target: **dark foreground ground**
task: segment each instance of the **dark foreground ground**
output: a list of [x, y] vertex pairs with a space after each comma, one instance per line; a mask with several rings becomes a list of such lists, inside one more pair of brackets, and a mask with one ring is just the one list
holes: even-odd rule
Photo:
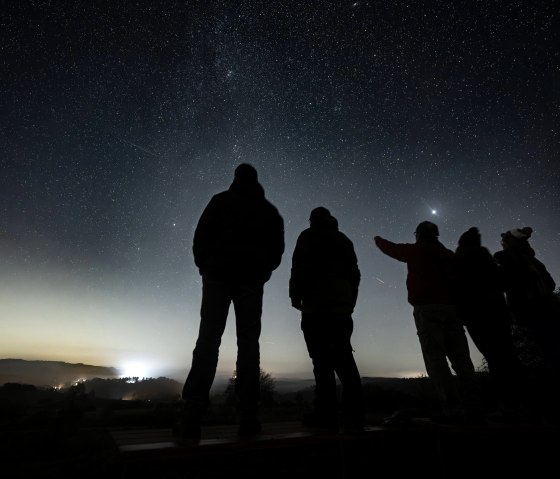
[[263, 478], [348, 478], [368, 476], [373, 477], [428, 477], [432, 479], [457, 478], [527, 478], [556, 477], [558, 467], [560, 426], [536, 424], [457, 426], [442, 425], [418, 419], [405, 425], [386, 427], [371, 424], [361, 435], [349, 435], [321, 432], [303, 428], [299, 423], [292, 421], [265, 423], [259, 436], [249, 440], [238, 440], [235, 425], [205, 427], [199, 444], [175, 441], [169, 428], [95, 428], [4, 431], [0, 433], [0, 478], [86, 477], [91, 478], [111, 477], [120, 478], [217, 478], [228, 477]]

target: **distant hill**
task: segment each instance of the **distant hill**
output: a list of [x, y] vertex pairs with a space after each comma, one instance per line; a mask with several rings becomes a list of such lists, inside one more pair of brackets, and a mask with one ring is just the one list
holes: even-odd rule
[[[363, 386], [370, 385], [374, 385], [384, 389], [390, 389], [410, 394], [414, 394], [418, 392], [419, 384], [421, 378], [409, 378], [375, 377], [361, 377]], [[275, 389], [278, 393], [290, 393], [313, 389], [315, 385], [315, 379], [295, 379], [283, 378], [281, 379], [274, 379]]]
[[[425, 398], [433, 395], [433, 387], [427, 378], [403, 378], [381, 377], [361, 377], [364, 390], [364, 395], [381, 399], [387, 401], [413, 402], [417, 398]], [[283, 378], [274, 380], [276, 394], [280, 397], [286, 400], [295, 400], [298, 396], [307, 401], [313, 401], [315, 381], [314, 379], [295, 379]], [[336, 382], [340, 385], [339, 381]]]
[[402, 378], [380, 377], [362, 377], [362, 383], [364, 387], [371, 386], [375, 386], [387, 390], [394, 390], [405, 394], [416, 395], [422, 392], [423, 389], [427, 387], [431, 387], [426, 377], [414, 378]]
[[37, 386], [57, 386], [72, 383], [79, 379], [108, 378], [114, 378], [118, 377], [118, 373], [117, 368], [90, 365], [79, 363], [75, 364], [57, 361], [31, 361], [19, 359], [0, 359], [0, 385], [8, 383], [14, 383], [29, 384]]
[[169, 378], [162, 377], [158, 378], [147, 378], [135, 381], [126, 378], [112, 379], [108, 379], [96, 378], [83, 383], [85, 393], [94, 393], [95, 397], [111, 399], [132, 400], [137, 400], [142, 401], [179, 399], [182, 390], [183, 384]]
[[315, 379], [282, 379], [274, 379], [275, 391], [279, 393], [290, 393], [297, 392], [315, 387]]
[[[58, 361], [31, 361], [19, 359], [0, 359], [0, 385], [11, 383], [29, 384], [40, 387], [49, 386], [69, 385], [80, 379], [89, 381], [95, 378], [106, 379], [114, 379], [119, 377], [117, 369], [112, 367], [96, 366], [79, 363], [75, 364]], [[387, 390], [392, 390], [406, 394], [415, 395], [420, 392], [422, 381], [418, 378], [405, 379], [399, 378], [373, 377], [361, 377], [364, 387], [375, 387]], [[312, 394], [315, 383], [314, 379], [274, 378], [275, 390], [278, 394], [292, 396], [299, 392]], [[212, 388], [214, 393], [221, 394], [227, 386], [229, 379], [221, 379], [217, 377]], [[177, 389], [173, 380], [173, 386], [165, 385], [173, 390]]]

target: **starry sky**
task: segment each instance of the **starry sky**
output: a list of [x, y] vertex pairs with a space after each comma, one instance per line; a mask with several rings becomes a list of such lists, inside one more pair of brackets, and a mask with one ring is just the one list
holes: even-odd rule
[[[532, 245], [556, 281], [560, 281], [560, 83], [558, 17], [553, 1], [350, 1], [312, 0], [118, 1], [81, 0], [71, 1], [4, 1], [0, 25], [0, 357], [55, 360], [119, 367], [124, 375], [186, 377], [198, 331], [201, 282], [191, 254], [192, 236], [199, 216], [212, 195], [229, 187], [235, 166], [244, 161], [255, 165], [268, 199], [276, 205], [285, 220], [286, 253], [265, 289], [261, 354], [262, 368], [276, 377], [313, 377], [296, 311], [289, 306], [288, 283], [292, 251], [313, 207], [326, 206], [339, 221], [340, 228], [354, 243], [362, 275], [352, 343], [361, 376], [416, 376], [425, 372], [405, 287], [406, 266], [379, 253], [371, 238], [377, 234], [397, 242], [413, 242], [415, 225], [427, 219], [439, 224], [442, 243], [454, 250], [461, 232], [478, 225], [484, 245], [494, 252], [500, 249], [500, 232], [529, 225], [534, 229]], [[218, 375], [230, 376], [235, 366], [235, 327], [229, 320], [222, 344]], [[473, 361], [478, 367], [482, 356], [470, 343]]]

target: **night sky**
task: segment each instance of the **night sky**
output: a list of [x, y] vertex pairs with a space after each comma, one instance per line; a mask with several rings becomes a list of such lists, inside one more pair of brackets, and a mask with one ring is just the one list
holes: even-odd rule
[[[484, 244], [492, 253], [500, 249], [500, 232], [529, 225], [534, 229], [532, 245], [556, 281], [560, 283], [560, 68], [558, 15], [553, 1], [256, 1], [3, 1], [0, 22], [0, 357], [58, 360], [119, 367], [125, 375], [185, 377], [198, 331], [201, 283], [191, 252], [193, 232], [201, 212], [212, 195], [229, 187], [235, 166], [244, 161], [255, 165], [268, 199], [276, 205], [285, 220], [286, 248], [282, 263], [265, 287], [260, 366], [275, 377], [313, 377], [299, 323], [299, 313], [289, 305], [288, 284], [292, 251], [313, 207], [326, 206], [339, 221], [340, 228], [354, 243], [362, 275], [352, 342], [361, 376], [416, 376], [425, 372], [405, 287], [406, 266], [383, 255], [371, 241], [376, 233], [396, 242], [413, 242], [415, 225], [428, 218], [439, 225], [442, 243], [454, 250], [461, 232], [478, 225]], [[235, 323], [229, 320], [221, 350], [219, 372], [229, 377], [235, 367]], [[480, 353], [470, 344], [474, 364], [480, 365]]]

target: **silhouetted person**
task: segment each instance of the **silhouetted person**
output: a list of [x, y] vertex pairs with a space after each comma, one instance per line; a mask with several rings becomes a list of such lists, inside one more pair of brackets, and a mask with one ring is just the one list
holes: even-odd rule
[[361, 378], [353, 356], [351, 337], [353, 330], [352, 314], [356, 304], [361, 276], [353, 244], [349, 238], [338, 229], [338, 222], [325, 207], [317, 207], [310, 214], [310, 226], [299, 235], [293, 254], [289, 290], [292, 306], [301, 311], [301, 327], [313, 367], [315, 382], [314, 408], [312, 413], [303, 417], [304, 425], [338, 430], [339, 422], [336, 375], [342, 386], [342, 413], [340, 426], [347, 432], [360, 432], [364, 425], [364, 410]]
[[543, 263], [536, 258], [535, 253], [529, 242], [533, 230], [529, 227], [518, 229], [513, 229], [501, 234], [503, 250], [495, 253], [494, 258], [498, 264], [504, 281], [507, 301], [515, 320], [532, 335], [546, 362], [557, 380], [560, 379], [560, 304], [558, 298], [554, 293], [556, 285], [553, 279]]
[[263, 288], [274, 270], [279, 266], [284, 249], [284, 227], [283, 220], [276, 208], [265, 197], [264, 190], [258, 181], [257, 172], [251, 165], [241, 164], [236, 168], [234, 180], [228, 190], [213, 196], [201, 216], [195, 231], [193, 243], [194, 260], [202, 276], [203, 287], [199, 335], [193, 352], [192, 365], [183, 389], [184, 414], [175, 431], [179, 435], [195, 439], [200, 437], [201, 417], [209, 403], [209, 392], [214, 380], [222, 335], [225, 329], [230, 303], [234, 305], [238, 353], [236, 367], [235, 392], [238, 399], [240, 420], [238, 435], [248, 435], [258, 433], [261, 429], [258, 413], [259, 409], [260, 356], [259, 341], [261, 326]]
[[488, 249], [481, 245], [481, 236], [478, 228], [472, 227], [460, 236], [456, 250], [457, 266], [457, 303], [459, 315], [475, 345], [486, 359], [490, 375], [495, 385], [500, 408], [491, 416], [494, 420], [516, 420], [521, 412], [522, 400], [522, 392], [524, 388], [524, 371], [516, 351], [512, 334], [512, 318], [504, 294], [504, 287], [497, 265]]
[[[458, 317], [455, 304], [453, 286], [456, 274], [455, 254], [438, 241], [439, 231], [437, 225], [425, 220], [418, 225], [415, 232], [417, 242], [396, 244], [378, 236], [374, 237], [375, 244], [384, 254], [407, 264], [407, 277], [408, 301], [413, 307], [413, 314], [428, 376], [432, 380], [442, 407], [443, 420], [478, 420], [478, 397], [475, 379], [475, 373], [464, 328]], [[448, 358], [457, 376], [457, 383], [447, 362]]]

